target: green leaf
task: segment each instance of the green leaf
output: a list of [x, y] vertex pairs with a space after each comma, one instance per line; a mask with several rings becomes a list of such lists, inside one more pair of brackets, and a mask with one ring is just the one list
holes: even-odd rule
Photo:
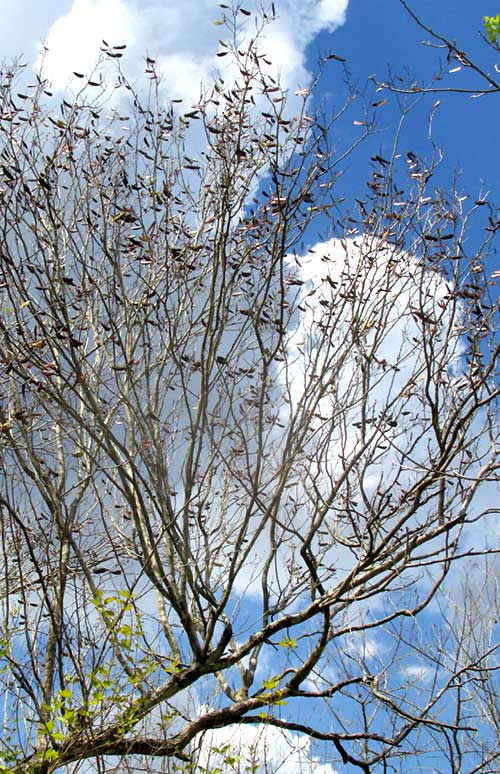
[[497, 45], [498, 39], [500, 35], [500, 14], [494, 16], [485, 16], [483, 20], [487, 38], [492, 45]]
[[60, 756], [59, 755], [58, 751], [52, 748], [48, 748], [50, 749], [45, 750], [42, 755], [42, 760], [47, 761], [52, 761], [56, 760]]
[[278, 682], [278, 678], [276, 677], [277, 676], [273, 677], [268, 680], [264, 680], [263, 683], [263, 687], [267, 689], [268, 690], [272, 690], [277, 686]]
[[297, 647], [297, 639], [295, 638], [291, 638], [287, 635], [283, 640], [278, 642], [278, 646], [279, 645], [284, 648], [288, 648], [293, 649]]

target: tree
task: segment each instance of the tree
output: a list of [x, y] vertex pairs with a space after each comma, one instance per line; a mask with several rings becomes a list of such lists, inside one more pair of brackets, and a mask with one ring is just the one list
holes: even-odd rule
[[[240, 48], [235, 9], [222, 50], [237, 75], [226, 84], [220, 77], [195, 107], [175, 110], [160, 98], [161, 83], [152, 60], [147, 60], [149, 96], [133, 90], [117, 67], [113, 96], [95, 74], [57, 113], [43, 78], [18, 92], [19, 67], [3, 69], [1, 86], [1, 459], [2, 617], [0, 682], [4, 716], [1, 771], [38, 773], [63, 770], [249, 770], [264, 765], [256, 746], [243, 748], [230, 730], [256, 727], [281, 731], [289, 742], [311, 738], [337, 770], [408, 770], [407, 758], [453, 771], [495, 771], [499, 760], [497, 599], [492, 586], [478, 581], [474, 563], [495, 563], [494, 524], [498, 478], [498, 324], [491, 277], [485, 266], [499, 224], [488, 204], [479, 199], [468, 211], [460, 194], [433, 189], [433, 166], [409, 153], [403, 170], [396, 158], [374, 157], [371, 180], [356, 213], [342, 211], [335, 189], [336, 169], [345, 151], [330, 148], [330, 126], [307, 112], [307, 94], [295, 118], [256, 40]], [[329, 238], [308, 251], [316, 219], [330, 224]], [[486, 213], [482, 237], [468, 255], [465, 235]], [[120, 60], [120, 47], [104, 49], [104, 61]]]

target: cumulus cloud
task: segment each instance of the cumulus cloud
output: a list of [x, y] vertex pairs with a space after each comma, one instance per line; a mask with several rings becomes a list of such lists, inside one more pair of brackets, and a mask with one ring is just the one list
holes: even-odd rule
[[68, 84], [74, 71], [81, 72], [90, 75], [96, 64], [104, 40], [111, 45], [118, 44], [134, 45], [136, 41], [134, 30], [135, 26], [135, 14], [123, 0], [74, 0], [72, 7], [68, 13], [58, 18], [51, 26], [46, 38], [46, 45], [37, 62], [37, 68], [43, 61], [44, 73], [55, 89], [64, 89]]
[[[362, 427], [378, 433], [377, 443], [386, 448], [383, 454], [378, 454], [370, 447], [370, 459], [364, 470], [363, 485], [367, 494], [377, 488], [382, 477], [387, 485], [394, 478], [394, 493], [427, 468], [434, 443], [430, 431], [423, 432], [418, 424], [403, 417], [422, 417], [422, 389], [427, 373], [425, 349], [422, 345], [422, 318], [434, 322], [433, 337], [437, 369], [449, 400], [460, 373], [463, 344], [458, 333], [449, 335], [450, 317], [453, 312], [446, 299], [450, 291], [443, 275], [425, 270], [417, 256], [367, 235], [316, 244], [307, 255], [298, 258], [299, 273], [304, 285], [301, 320], [290, 339], [289, 348], [291, 366], [286, 376], [293, 407], [302, 405], [312, 382], [319, 375], [333, 386], [321, 399], [312, 422], [320, 429], [330, 417], [334, 427], [329, 436], [328, 454], [319, 460], [318, 469], [310, 465], [310, 478], [320, 480], [326, 470], [326, 487], [328, 491], [330, 476], [340, 472], [345, 461], [358, 453], [365, 443]], [[367, 395], [359, 371], [366, 360], [370, 368], [369, 389]], [[411, 450], [410, 457], [405, 461], [406, 449]]]
[[200, 740], [198, 765], [207, 771], [222, 770], [228, 769], [227, 761], [230, 760], [235, 771], [253, 771], [257, 774], [271, 773], [290, 774], [336, 774], [336, 770], [328, 763], [320, 761], [313, 753], [311, 739], [303, 734], [297, 734], [270, 726], [253, 725], [242, 725], [232, 729], [220, 729], [205, 734]]
[[400, 671], [405, 683], [411, 685], [415, 684], [419, 685], [423, 683], [427, 683], [432, 679], [433, 671], [429, 665], [422, 663], [413, 663], [405, 666], [401, 667]]
[[[427, 413], [425, 387], [427, 378], [437, 379], [443, 407], [452, 406], [456, 389], [462, 377], [463, 342], [454, 320], [459, 321], [460, 307], [454, 304], [445, 276], [427, 269], [417, 255], [366, 234], [354, 238], [318, 243], [304, 255], [289, 258], [303, 284], [301, 292], [301, 315], [296, 328], [289, 335], [287, 365], [279, 373], [290, 399], [282, 407], [281, 426], [288, 429], [292, 415], [299, 424], [301, 411], [311, 432], [310, 453], [297, 468], [296, 490], [288, 489], [295, 501], [303, 504], [294, 517], [294, 527], [299, 535], [320, 498], [328, 503], [333, 481], [344, 482], [343, 471], [353, 466], [348, 482], [339, 485], [334, 503], [330, 504], [325, 543], [331, 545], [323, 559], [325, 588], [337, 583], [341, 573], [351, 570], [358, 558], [351, 545], [357, 545], [351, 520], [346, 517], [346, 507], [355, 508], [360, 525], [368, 517], [363, 498], [371, 498], [380, 508], [380, 491], [390, 492], [392, 504], [402, 502], [413, 483], [430, 470], [437, 443]], [[255, 547], [254, 564], [248, 563], [236, 584], [239, 592], [259, 594], [259, 564], [266, 553], [264, 533]], [[285, 539], [275, 559], [277, 589], [287, 586], [294, 547]], [[423, 344], [423, 323], [432, 327], [434, 362], [429, 364]], [[431, 514], [424, 506], [413, 515], [412, 526], [425, 525]], [[328, 387], [314, 405], [317, 380]], [[459, 507], [458, 488], [449, 504]], [[368, 381], [359, 378], [363, 368], [369, 369]], [[388, 519], [400, 518], [397, 506]], [[386, 521], [383, 528], [389, 530], [394, 522]], [[362, 614], [359, 605], [351, 614]], [[365, 652], [367, 658], [377, 654]]]
[[[187, 0], [182, 5], [174, 0], [74, 0], [69, 12], [55, 20], [46, 35], [45, 73], [55, 89], [64, 89], [75, 70], [89, 75], [98, 59], [103, 38], [110, 46], [127, 44], [129, 50], [123, 67], [130, 78], [140, 76], [145, 55], [156, 58], [167, 89], [173, 97], [194, 101], [199, 94], [201, 84], [210, 81], [216, 69], [222, 67], [221, 60], [216, 57], [220, 38], [224, 36], [224, 28], [217, 24], [217, 9], [211, 0]], [[332, 31], [345, 21], [348, 0], [275, 0], [277, 19], [264, 31], [262, 43], [274, 62], [272, 66], [280, 77], [284, 87], [306, 86], [311, 77], [305, 66], [305, 52], [308, 44], [322, 30]], [[242, 18], [241, 42], [255, 35], [255, 17]], [[252, 0], [245, 5], [254, 12], [259, 6]]]
[[[362, 350], [371, 351], [381, 364], [379, 378], [371, 391], [373, 410], [387, 402], [390, 394], [397, 395], [401, 387], [423, 366], [423, 351], [421, 345], [421, 316], [442, 317], [436, 321], [436, 334], [440, 340], [444, 334], [448, 317], [440, 306], [450, 290], [442, 275], [424, 270], [417, 257], [385, 242], [367, 235], [360, 235], [354, 238], [318, 243], [304, 256], [298, 258], [301, 279], [305, 282], [304, 309], [300, 322], [290, 341], [290, 351], [295, 353], [295, 373], [290, 381], [298, 402], [304, 382], [310, 379], [312, 369], [318, 370], [326, 361], [326, 344], [332, 357], [338, 352], [339, 366], [336, 373], [345, 407], [353, 398], [353, 374], [357, 385], [358, 357]], [[449, 375], [453, 375], [459, 367], [462, 346], [458, 335], [447, 344]], [[325, 319], [329, 320], [329, 336], [321, 335]], [[348, 359], [343, 358], [347, 346], [352, 354]], [[329, 316], [325, 309], [339, 310]], [[303, 368], [308, 359], [311, 366]], [[321, 344], [322, 354], [316, 351]]]

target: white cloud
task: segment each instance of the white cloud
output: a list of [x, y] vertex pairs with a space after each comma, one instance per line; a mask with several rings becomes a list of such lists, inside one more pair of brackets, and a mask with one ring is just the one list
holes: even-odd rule
[[401, 674], [405, 683], [418, 685], [424, 683], [428, 683], [434, 673], [430, 666], [422, 663], [415, 663], [404, 666], [400, 670]]
[[[223, 68], [223, 61], [216, 57], [220, 40], [227, 32], [224, 27], [215, 25], [218, 9], [211, 0], [188, 0], [181, 4], [173, 0], [74, 0], [69, 12], [55, 20], [46, 36], [48, 52], [45, 57], [45, 72], [55, 89], [64, 89], [75, 70], [90, 75], [98, 58], [103, 38], [110, 46], [126, 44], [130, 48], [123, 60], [126, 75], [133, 80], [141, 74], [145, 55], [156, 58], [171, 96], [193, 101], [198, 97], [201, 83], [209, 82], [216, 68]], [[307, 86], [311, 78], [305, 67], [305, 48], [321, 30], [331, 31], [344, 22], [348, 0], [275, 0], [277, 19], [263, 32], [262, 45], [272, 59], [274, 72], [279, 73], [283, 87]], [[242, 30], [240, 40], [243, 44], [255, 35], [255, 18], [241, 16]], [[254, 12], [260, 6], [252, 0], [245, 5]]]
[[[205, 734], [200, 740], [198, 765], [206, 770], [216, 770], [242, 772], [251, 770], [259, 774], [317, 774], [336, 774], [336, 770], [328, 763], [321, 762], [312, 753], [311, 739], [304, 734], [297, 734], [270, 726], [254, 725], [241, 725], [233, 728], [219, 729]], [[226, 764], [229, 759], [231, 764]]]
[[321, 0], [317, 9], [317, 15], [318, 23], [330, 29], [333, 29], [345, 22], [345, 15], [347, 8], [348, 0], [341, 1], [337, 0]]
[[[135, 42], [135, 15], [123, 0], [75, 0], [70, 11], [56, 20], [51, 27], [46, 38], [46, 45], [48, 50], [43, 58], [45, 75], [52, 83], [53, 88], [62, 89], [66, 87], [74, 71], [90, 75], [96, 64], [104, 40], [111, 46], [125, 44], [132, 47]], [[37, 63], [38, 67], [42, 59], [42, 54]]]
[[370, 636], [363, 632], [360, 634], [355, 634], [350, 638], [349, 645], [349, 650], [353, 657], [362, 660], [363, 662], [380, 658], [384, 654], [385, 648], [374, 636]]
[[[289, 352], [294, 365], [287, 377], [294, 406], [300, 405], [309, 384], [321, 373], [322, 382], [332, 377], [332, 394], [322, 398], [315, 413], [319, 427], [324, 421], [324, 417], [348, 417], [349, 432], [332, 432], [329, 459], [348, 458], [362, 441], [356, 429], [364, 402], [365, 415], [375, 428], [379, 417], [394, 415], [395, 424], [382, 427], [382, 436], [389, 445], [394, 439], [405, 440], [401, 433], [401, 410], [421, 413], [419, 397], [426, 371], [426, 366], [419, 315], [437, 320], [433, 335], [436, 357], [446, 358], [446, 369], [450, 387], [458, 372], [463, 347], [459, 336], [446, 338], [448, 315], [445, 299], [449, 289], [442, 275], [425, 270], [417, 257], [390, 244], [365, 235], [354, 238], [316, 244], [307, 255], [298, 258], [299, 274], [304, 284], [301, 321], [290, 339]], [[380, 465], [371, 464], [365, 471], [364, 484], [367, 490], [376, 485], [382, 470], [386, 479], [401, 463], [400, 443], [383, 455]], [[369, 359], [371, 370], [369, 395], [362, 397], [363, 385], [359, 373], [361, 355]], [[427, 438], [422, 437], [412, 449], [412, 459], [428, 461]]]

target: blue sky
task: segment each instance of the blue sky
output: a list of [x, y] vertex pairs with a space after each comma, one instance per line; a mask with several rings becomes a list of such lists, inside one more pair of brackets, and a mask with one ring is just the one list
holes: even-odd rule
[[[389, 65], [394, 74], [408, 71], [418, 80], [425, 80], [433, 71], [444, 54], [421, 44], [430, 37], [416, 26], [397, 0], [350, 0], [345, 21], [333, 34], [321, 33], [307, 51], [312, 68], [317, 51], [326, 52], [331, 48], [345, 58], [361, 88], [374, 72], [380, 82], [385, 80]], [[416, 153], [429, 153], [430, 147], [426, 140], [428, 131], [428, 112], [437, 99], [442, 100], [433, 120], [433, 139], [444, 150], [445, 158], [443, 173], [463, 172], [462, 185], [472, 194], [476, 193], [482, 178], [493, 195], [497, 192], [500, 169], [500, 154], [498, 150], [498, 127], [500, 119], [500, 102], [496, 96], [475, 99], [457, 94], [431, 95], [404, 129], [403, 143]], [[493, 72], [498, 57], [481, 39], [479, 33], [484, 15], [498, 13], [498, 2], [471, 3], [466, 0], [420, 0], [412, 5], [425, 23], [436, 31], [447, 36], [470, 55], [474, 55], [486, 70]], [[464, 69], [449, 75], [448, 83], [462, 87], [477, 84]], [[387, 127], [388, 133], [379, 137], [381, 146], [388, 143], [397, 113], [393, 113], [393, 121], [387, 119], [388, 110], [381, 113], [381, 125]], [[361, 182], [367, 172], [362, 168], [367, 156], [356, 157], [357, 176]]]

